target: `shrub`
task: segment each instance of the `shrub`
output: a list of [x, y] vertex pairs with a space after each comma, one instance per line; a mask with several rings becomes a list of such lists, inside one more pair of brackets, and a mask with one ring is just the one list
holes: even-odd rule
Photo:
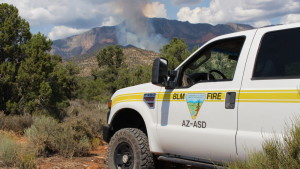
[[96, 149], [101, 143], [101, 140], [98, 138], [93, 138], [91, 141], [91, 143], [92, 149]]
[[33, 117], [29, 114], [19, 115], [6, 115], [2, 112], [0, 112], [0, 130], [14, 131], [15, 132], [19, 134], [23, 134], [25, 129], [31, 126], [33, 121], [32, 118]]
[[67, 111], [67, 116], [69, 116], [64, 119], [64, 123], [72, 123], [72, 126], [75, 126], [76, 131], [85, 131], [90, 139], [93, 138], [100, 137], [102, 133], [102, 127], [104, 123], [105, 120], [106, 122], [106, 114], [108, 110], [106, 104], [101, 104], [98, 102], [88, 102], [81, 100], [75, 100], [70, 102], [71, 104]]
[[8, 134], [7, 132], [0, 132], [0, 168], [3, 167], [5, 168], [10, 167], [17, 167], [23, 169], [27, 169], [36, 168], [36, 166], [35, 162], [36, 156], [34, 152], [29, 146], [28, 144], [18, 144], [15, 137], [12, 133]]
[[57, 153], [65, 157], [80, 156], [85, 155], [92, 148], [96, 148], [100, 143], [100, 137], [102, 133], [102, 127], [104, 119], [106, 119], [106, 113], [107, 109], [101, 104], [94, 102], [88, 102], [78, 100], [74, 101], [71, 101], [71, 106], [66, 110], [67, 116], [63, 121], [59, 122], [53, 118], [48, 116], [40, 115], [33, 117], [33, 122], [32, 126], [25, 131], [25, 135], [29, 140], [36, 148], [37, 155], [47, 155], [50, 153]]
[[1, 134], [0, 141], [0, 156], [1, 162], [3, 166], [15, 166], [15, 160], [16, 160], [18, 155], [18, 151], [20, 148], [14, 140], [10, 137], [6, 135]]
[[55, 135], [49, 138], [49, 142], [52, 150], [65, 157], [81, 156], [84, 155], [90, 150], [91, 146], [90, 142], [87, 136], [83, 133], [78, 133], [71, 125], [65, 124], [63, 124], [63, 123], [59, 125], [55, 131]]
[[29, 140], [36, 148], [37, 154], [42, 155], [46, 155], [50, 153], [57, 153], [65, 157], [73, 157], [74, 155], [79, 156], [86, 154], [91, 148], [90, 138], [92, 134], [90, 134], [91, 132], [86, 130], [85, 131], [86, 127], [80, 123], [61, 123], [57, 122], [54, 118], [45, 116], [35, 116], [34, 119], [33, 125], [25, 131], [25, 135]]
[[31, 127], [25, 130], [25, 135], [29, 140], [31, 143], [35, 145], [36, 150], [39, 155], [45, 155], [46, 152], [47, 154], [46, 150], [51, 150], [49, 142], [50, 137], [57, 133], [55, 133], [55, 131], [57, 127], [58, 123], [54, 118], [41, 115], [42, 116], [37, 116], [33, 118], [33, 122], [34, 121]]
[[32, 151], [25, 151], [27, 152], [23, 153], [20, 159], [20, 161], [19, 168], [24, 169], [35, 169], [36, 167], [36, 162], [35, 164], [36, 158], [36, 153]]
[[268, 140], [263, 144], [263, 148], [261, 152], [250, 153], [249, 157], [247, 161], [238, 161], [229, 163], [229, 168], [236, 169], [255, 169], [274, 168], [278, 168], [293, 169], [300, 168], [300, 122], [298, 119], [295, 124], [291, 127], [289, 132], [286, 133], [283, 137], [283, 141], [277, 138], [275, 138]]

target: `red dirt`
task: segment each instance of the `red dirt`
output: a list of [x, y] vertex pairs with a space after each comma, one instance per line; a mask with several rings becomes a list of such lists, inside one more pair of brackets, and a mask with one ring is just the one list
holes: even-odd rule
[[[96, 148], [96, 149], [89, 152], [89, 156], [87, 157], [81, 157], [65, 158], [60, 156], [56, 156], [44, 158], [38, 158], [37, 161], [37, 168], [40, 169], [107, 169], [107, 165], [106, 165], [105, 161], [107, 150], [107, 145], [103, 145]], [[176, 165], [169, 163], [159, 162], [159, 168], [162, 169], [171, 169], [169, 168], [176, 169], [199, 169], [201, 168], [191, 167], [185, 167]]]
[[104, 146], [100, 146], [94, 150], [90, 151], [88, 157], [74, 157], [70, 159], [59, 156], [55, 156], [46, 158], [38, 158], [37, 161], [37, 168], [40, 169], [107, 169], [107, 165], [105, 164], [105, 160], [107, 148], [107, 145], [102, 145]]

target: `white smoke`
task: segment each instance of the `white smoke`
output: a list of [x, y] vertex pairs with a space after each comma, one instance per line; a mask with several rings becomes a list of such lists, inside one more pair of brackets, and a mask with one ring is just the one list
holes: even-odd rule
[[123, 46], [132, 45], [144, 49], [148, 50], [157, 51], [168, 41], [159, 34], [155, 33], [153, 26], [149, 21], [149, 19], [145, 17], [144, 12], [145, 7], [147, 4], [147, 0], [114, 0], [115, 11], [117, 11], [119, 17], [124, 21], [118, 26], [118, 30], [117, 37], [119, 44]]

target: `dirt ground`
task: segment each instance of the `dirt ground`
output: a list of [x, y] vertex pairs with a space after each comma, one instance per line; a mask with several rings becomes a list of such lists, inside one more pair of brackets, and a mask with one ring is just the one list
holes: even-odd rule
[[72, 159], [60, 157], [61, 156], [56, 156], [45, 158], [38, 158], [37, 161], [37, 168], [40, 169], [107, 169], [107, 165], [105, 163], [106, 154], [107, 150], [107, 145], [102, 145], [104, 146], [100, 146], [94, 150], [89, 152], [89, 156], [87, 157], [73, 157]]
[[[96, 150], [90, 151], [89, 156], [87, 157], [73, 157], [72, 159], [64, 158], [59, 156], [55, 156], [46, 158], [38, 158], [37, 161], [37, 168], [40, 169], [107, 169], [107, 165], [105, 163], [106, 154], [107, 150], [107, 145], [101, 145], [103, 146], [99, 146]], [[179, 167], [173, 164], [160, 162], [160, 169], [167, 169], [171, 168], [176, 169], [199, 169], [201, 168], [191, 167]]]

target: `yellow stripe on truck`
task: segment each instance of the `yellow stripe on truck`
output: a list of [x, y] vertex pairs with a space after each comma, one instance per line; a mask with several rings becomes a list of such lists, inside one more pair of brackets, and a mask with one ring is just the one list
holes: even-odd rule
[[[244, 91], [240, 91], [237, 100], [237, 102], [260, 102], [281, 103], [300, 103], [300, 91], [296, 90], [242, 90]], [[156, 95], [156, 101], [170, 101], [183, 102], [187, 101], [184, 99], [180, 99], [180, 95], [190, 93], [206, 93], [204, 94], [213, 93], [220, 93], [220, 99], [217, 100], [213, 99], [206, 99], [205, 102], [225, 102], [226, 92], [232, 92], [232, 90], [229, 91], [192, 91], [164, 92], [157, 92]], [[125, 94], [119, 95], [113, 98], [112, 102], [112, 106], [113, 106], [119, 103], [126, 102], [134, 102], [143, 101], [143, 98], [145, 93], [131, 93], [129, 94]], [[179, 95], [179, 99], [177, 96], [175, 97], [174, 95]]]
[[126, 102], [140, 101], [144, 101], [143, 100], [144, 93], [140, 94], [136, 94], [128, 95], [124, 95], [117, 97], [115, 97], [112, 101], [112, 106], [116, 105], [117, 103]]
[[276, 100], [285, 99], [300, 99], [300, 97], [298, 93], [255, 93], [257, 92], [253, 93], [244, 93], [240, 92], [239, 99], [272, 99]]

